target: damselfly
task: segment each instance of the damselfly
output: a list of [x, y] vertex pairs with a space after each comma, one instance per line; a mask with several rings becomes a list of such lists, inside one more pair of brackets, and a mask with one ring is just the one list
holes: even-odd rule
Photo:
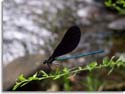
[[70, 52], [74, 50], [77, 46], [80, 40], [81, 36], [81, 32], [79, 27], [75, 25], [76, 26], [71, 26], [65, 34], [62, 40], [56, 48], [53, 53], [49, 58], [50, 59], [45, 60], [43, 63], [43, 64], [47, 64], [50, 69], [51, 69], [50, 65], [50, 63], [51, 65], [54, 60], [59, 61], [61, 61], [69, 59], [77, 58], [81, 57], [95, 54], [105, 52], [103, 50], [99, 50], [83, 54], [76, 55], [69, 57], [58, 57], [61, 56]]

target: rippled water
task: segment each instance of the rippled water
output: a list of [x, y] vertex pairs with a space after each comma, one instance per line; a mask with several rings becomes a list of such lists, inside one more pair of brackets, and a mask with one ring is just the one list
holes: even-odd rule
[[[45, 42], [49, 41], [47, 40], [49, 39], [53, 40], [54, 36], [52, 37], [50, 37], [52, 33], [47, 29], [42, 26], [37, 25], [33, 20], [38, 17], [36, 16], [38, 15], [33, 14], [34, 12], [39, 15], [43, 13], [44, 9], [42, 8], [49, 8], [49, 2], [45, 1], [47, 0], [42, 0], [42, 2], [38, 0], [32, 0], [28, 1], [22, 0], [5, 0], [3, 3], [3, 62], [6, 63], [11, 61], [20, 56], [24, 56], [26, 54], [43, 53], [44, 53], [44, 50], [41, 49], [44, 44], [45, 46]], [[44, 20], [43, 21], [44, 23]]]
[[115, 16], [106, 13], [102, 11], [100, 11], [101, 7], [103, 10], [102, 4], [96, 0], [79, 0], [77, 1], [73, 0], [69, 1], [63, 0], [12, 0], [4, 0], [3, 5], [3, 61], [5, 65], [7, 64], [16, 58], [28, 54], [44, 54], [48, 52], [52, 52], [53, 46], [51, 46], [57, 44], [66, 30], [69, 26], [75, 23], [79, 24], [80, 27], [82, 32], [82, 37], [79, 45], [77, 49], [72, 53], [81, 53], [93, 51], [100, 49], [105, 49], [105, 53], [101, 55], [104, 56], [109, 53], [110, 53], [110, 50], [113, 45], [112, 41], [108, 41], [108, 39], [112, 36], [112, 32], [106, 28], [107, 22], [115, 18], [113, 17]]

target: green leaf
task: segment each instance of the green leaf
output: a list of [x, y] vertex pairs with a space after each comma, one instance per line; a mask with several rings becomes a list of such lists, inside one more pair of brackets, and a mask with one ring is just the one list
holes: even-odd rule
[[20, 76], [19, 74], [18, 80], [21, 81], [27, 80], [26, 79], [22, 73]]
[[65, 73], [69, 72], [69, 70], [66, 66], [63, 70], [63, 72], [67, 72]]
[[108, 73], [108, 75], [110, 75], [114, 68], [113, 66]]
[[85, 67], [90, 71], [91, 71], [97, 66], [97, 62], [92, 62], [94, 63], [91, 63]]
[[19, 86], [22, 87], [29, 83], [29, 81], [23, 83]]
[[114, 57], [113, 55], [109, 62], [113, 62], [114, 58], [115, 60], [115, 55]]
[[60, 78], [61, 76], [60, 75], [56, 75], [53, 79], [54, 80], [56, 80]]
[[82, 70], [82, 67], [78, 67], [79, 70]]
[[120, 56], [118, 60], [116, 62], [122, 61], [120, 62], [125, 62], [125, 58], [122, 54], [122, 56]]
[[36, 72], [33, 76], [33, 78], [36, 78], [38, 73]]
[[88, 66], [92, 68], [96, 67], [97, 66], [97, 62], [93, 62], [88, 65]]
[[125, 12], [125, 0], [114, 0], [116, 1], [110, 0], [105, 0], [105, 6], [111, 8], [112, 8], [118, 11], [118, 13], [124, 15], [125, 14], [124, 10]]
[[46, 72], [42, 71], [39, 71], [44, 75], [42, 76], [48, 77], [48, 74]]
[[12, 90], [15, 90], [22, 84], [17, 82], [16, 83], [13, 88]]
[[109, 63], [109, 58], [107, 57], [103, 59], [103, 65], [108, 65]]
[[31, 81], [35, 78], [33, 76], [32, 76], [27, 79]]

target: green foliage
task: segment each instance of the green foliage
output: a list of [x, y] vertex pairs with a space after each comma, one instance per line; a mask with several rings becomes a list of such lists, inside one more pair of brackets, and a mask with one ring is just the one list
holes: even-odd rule
[[[72, 75], [76, 75], [78, 73], [82, 71], [88, 71], [92, 72], [94, 70], [98, 69], [98, 70], [102, 68], [108, 68], [110, 69], [108, 73], [108, 75], [112, 72], [115, 67], [125, 67], [125, 58], [123, 56], [119, 57], [116, 61], [115, 58], [115, 57], [110, 58], [112, 59], [105, 58], [103, 59], [103, 63], [101, 64], [97, 64], [97, 62], [93, 62], [83, 67], [78, 67], [70, 69], [65, 67], [63, 70], [61, 70], [57, 69], [54, 73], [47, 74], [46, 72], [42, 70], [36, 73], [32, 76], [27, 78], [26, 79], [22, 73], [18, 78], [18, 80], [13, 88], [13, 90], [15, 90], [19, 87], [21, 87], [25, 85], [34, 80], [40, 80], [49, 79], [56, 80], [61, 78], [62, 80], [63, 78], [64, 84], [64, 89], [67, 90], [71, 90], [70, 86], [70, 82], [68, 78]], [[93, 79], [92, 80], [90, 75], [90, 78], [88, 75], [87, 82], [89, 85], [92, 84], [93, 80], [98, 83], [97, 81]], [[93, 90], [94, 88], [90, 87], [89, 86], [90, 90]], [[38, 77], [38, 74], [42, 75], [42, 77]], [[98, 86], [100, 84], [97, 84], [97, 86], [95, 88]]]
[[99, 79], [96, 78], [90, 73], [86, 78], [85, 84], [87, 88], [89, 91], [93, 91], [97, 90], [102, 83]]
[[71, 90], [70, 81], [68, 78], [69, 76], [69, 74], [65, 75], [64, 76], [62, 79], [63, 81], [61, 82], [64, 82], [64, 90], [66, 91], [70, 91]]
[[110, 8], [112, 8], [116, 10], [121, 14], [125, 14], [125, 0], [105, 0], [105, 5]]
[[89, 71], [91, 71], [97, 66], [97, 62], [94, 62], [90, 63], [90, 64], [86, 66]]

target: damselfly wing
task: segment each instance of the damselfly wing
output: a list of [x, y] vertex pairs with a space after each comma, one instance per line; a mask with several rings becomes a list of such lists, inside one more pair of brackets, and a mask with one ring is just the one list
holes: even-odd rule
[[68, 53], [72, 51], [76, 48], [79, 43], [81, 35], [80, 28], [77, 26], [73, 26], [69, 28], [65, 34], [62, 40], [56, 48], [53, 53], [49, 58], [49, 59], [44, 61], [43, 63], [46, 64], [47, 62], [48, 65], [52, 63], [56, 58], [60, 56]]

